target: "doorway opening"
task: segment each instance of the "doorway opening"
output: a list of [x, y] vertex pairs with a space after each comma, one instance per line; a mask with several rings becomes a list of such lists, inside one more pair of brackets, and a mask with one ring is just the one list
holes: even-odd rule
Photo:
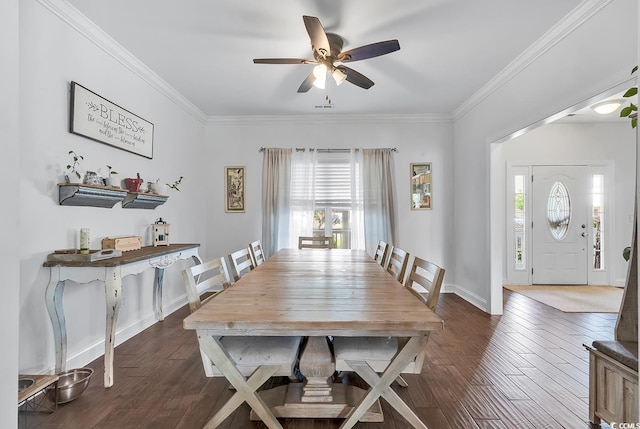
[[[629, 83], [625, 82], [613, 88], [522, 129], [489, 141], [490, 193], [489, 233], [490, 237], [490, 266], [491, 288], [489, 310], [491, 314], [502, 314], [503, 304], [503, 285], [507, 283], [507, 270], [513, 261], [509, 259], [507, 250], [515, 235], [511, 232], [507, 234], [507, 223], [514, 221], [507, 218], [507, 166], [510, 161], [514, 165], [577, 165], [603, 166], [603, 161], [614, 161], [605, 173], [605, 186], [610, 186], [610, 191], [604, 191], [609, 197], [610, 208], [602, 214], [608, 217], [609, 228], [604, 224], [600, 261], [609, 272], [609, 285], [623, 287], [628, 263], [622, 257], [622, 250], [630, 244], [633, 222], [633, 195], [635, 191], [635, 132], [626, 120], [592, 122], [579, 115], [571, 116], [596, 103], [625, 90]], [[539, 136], [552, 128], [563, 130], [572, 138], [560, 141]], [[538, 150], [541, 144], [553, 145], [546, 149], [523, 159], [522, 153]], [[516, 146], [516, 155], [508, 153], [512, 142], [527, 142]], [[584, 143], [592, 140], [592, 150], [584, 151]], [[530, 262], [531, 253], [524, 256], [524, 263]], [[614, 154], [613, 151], [628, 151], [626, 155]], [[594, 279], [593, 284], [608, 284]], [[597, 135], [600, 141], [593, 140]], [[527, 280], [519, 284], [528, 284]], [[608, 235], [609, 245], [605, 239]], [[525, 238], [524, 246], [528, 245]], [[605, 256], [608, 250], [609, 258]]]
[[611, 161], [596, 165], [581, 164], [577, 165], [552, 165], [508, 163], [506, 178], [506, 242], [505, 251], [506, 285], [529, 285], [533, 284], [548, 285], [560, 284], [581, 285], [609, 285], [610, 219], [614, 218], [612, 199], [611, 181], [613, 165]]

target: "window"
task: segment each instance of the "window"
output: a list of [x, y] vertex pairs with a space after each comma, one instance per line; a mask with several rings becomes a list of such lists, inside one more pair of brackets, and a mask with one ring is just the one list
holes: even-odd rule
[[593, 250], [592, 255], [592, 266], [594, 270], [604, 270], [603, 257], [603, 248], [604, 230], [603, 226], [604, 216], [604, 174], [592, 174], [592, 181], [592, 246]]
[[[351, 233], [350, 216], [351, 210], [338, 210], [328, 207], [314, 210], [314, 215], [313, 236], [333, 236], [333, 247], [338, 248], [350, 249], [351, 243]], [[327, 217], [331, 219], [331, 222], [326, 222]]]
[[314, 236], [332, 236], [335, 248], [354, 248], [354, 234], [363, 234], [356, 226], [363, 224], [357, 220], [362, 217], [362, 201], [360, 183], [360, 163], [356, 161], [354, 153], [349, 151], [329, 152], [317, 151], [313, 154], [303, 154], [298, 157], [298, 161], [292, 165], [292, 222], [293, 232], [291, 236], [297, 240], [297, 236], [307, 234], [310, 227]]
[[569, 223], [571, 219], [571, 204], [568, 189], [564, 183], [558, 181], [554, 183], [549, 193], [548, 201], [547, 214], [548, 226], [552, 235], [556, 240], [561, 241], [565, 238], [568, 230]]
[[525, 227], [526, 223], [525, 214], [525, 175], [514, 175], [514, 224], [513, 228], [514, 236], [514, 257], [515, 255], [514, 266], [514, 270], [525, 270], [526, 266]]

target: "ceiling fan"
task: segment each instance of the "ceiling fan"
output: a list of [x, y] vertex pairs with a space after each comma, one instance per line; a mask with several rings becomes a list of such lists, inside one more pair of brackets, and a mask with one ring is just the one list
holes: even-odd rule
[[272, 58], [254, 59], [253, 62], [257, 64], [316, 64], [313, 70], [302, 83], [298, 89], [298, 93], [307, 92], [313, 86], [324, 88], [327, 73], [331, 74], [337, 85], [342, 84], [345, 80], [364, 89], [369, 89], [375, 83], [362, 74], [344, 65], [335, 63], [347, 63], [384, 55], [400, 49], [398, 40], [389, 40], [366, 45], [342, 52], [344, 40], [339, 35], [332, 33], [326, 33], [318, 18], [310, 16], [303, 16], [305, 26], [311, 40], [313, 59], [295, 58]]

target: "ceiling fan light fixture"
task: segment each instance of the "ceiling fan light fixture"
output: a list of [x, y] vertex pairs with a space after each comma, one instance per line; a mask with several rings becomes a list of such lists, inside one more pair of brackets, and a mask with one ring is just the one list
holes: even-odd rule
[[622, 100], [609, 100], [597, 103], [590, 107], [597, 113], [605, 115], [605, 114], [609, 114], [615, 112], [622, 104]]
[[313, 68], [313, 74], [315, 78], [313, 85], [321, 89], [325, 89], [326, 78], [327, 72], [327, 67], [323, 64], [321, 64]]
[[347, 75], [339, 69], [335, 68], [332, 73], [332, 75], [335, 81], [337, 86], [341, 85], [346, 79]]
[[325, 90], [327, 74], [331, 73], [338, 87], [345, 81], [364, 89], [369, 89], [375, 84], [372, 80], [353, 69], [343, 65], [335, 66], [335, 62], [346, 63], [382, 56], [396, 51], [400, 49], [399, 41], [395, 39], [377, 42], [343, 51], [344, 40], [340, 35], [333, 33], [327, 33], [317, 17], [303, 15], [303, 21], [311, 42], [313, 58], [257, 58], [252, 61], [257, 64], [314, 64], [318, 65], [306, 77], [298, 88], [298, 93], [306, 93], [314, 86]]

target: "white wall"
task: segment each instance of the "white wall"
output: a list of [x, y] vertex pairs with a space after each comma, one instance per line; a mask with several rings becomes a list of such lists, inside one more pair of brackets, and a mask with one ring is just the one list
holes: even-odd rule
[[[455, 207], [455, 246], [457, 257], [455, 279], [465, 296], [477, 305], [494, 313], [501, 312], [500, 269], [492, 269], [492, 264], [502, 264], [501, 258], [491, 258], [492, 246], [501, 246], [500, 234], [490, 241], [490, 233], [495, 224], [490, 223], [491, 197], [489, 175], [490, 142], [526, 127], [617, 85], [629, 78], [630, 69], [637, 64], [637, 2], [630, 0], [609, 2], [600, 10], [555, 44], [541, 49], [536, 59], [520, 70], [516, 70], [503, 84], [456, 118], [454, 159], [455, 173], [454, 203]], [[499, 298], [499, 304], [491, 298], [492, 275], [497, 288], [494, 294]]]
[[[207, 195], [215, 196], [207, 202], [207, 212], [221, 223], [207, 222], [208, 258], [225, 254], [242, 247], [261, 236], [261, 188], [262, 154], [258, 152], [260, 147], [348, 148], [355, 147], [369, 148], [384, 147], [396, 147], [395, 159], [399, 233], [397, 245], [414, 255], [429, 259], [448, 268], [455, 263], [450, 238], [453, 230], [452, 215], [452, 128], [450, 123], [445, 121], [433, 122], [425, 120], [405, 121], [381, 117], [367, 120], [346, 117], [330, 118], [301, 120], [294, 118], [258, 118], [233, 121], [218, 121], [209, 125], [205, 158], [210, 160], [209, 170], [213, 180], [208, 181]], [[433, 210], [410, 211], [409, 165], [413, 162], [432, 162], [433, 172]], [[246, 166], [246, 213], [224, 213], [224, 188], [222, 178], [224, 165], [230, 166], [235, 165]], [[450, 278], [448, 271], [445, 283], [452, 281], [453, 271]]]
[[622, 258], [622, 249], [630, 245], [633, 222], [633, 209], [635, 178], [635, 132], [626, 120], [622, 123], [572, 124], [551, 124], [543, 126], [502, 144], [502, 154], [506, 166], [509, 162], [530, 164], [567, 163], [579, 161], [609, 161], [613, 163], [613, 193], [609, 196], [615, 205], [607, 233], [611, 239], [608, 250], [610, 252], [608, 268], [610, 272], [610, 284], [623, 287], [626, 276], [628, 263]]
[[[202, 181], [206, 178], [200, 164], [205, 125], [161, 92], [143, 76], [126, 66], [39, 3], [29, 1], [20, 3], [20, 163], [14, 162], [18, 157], [6, 158], [6, 164], [18, 164], [21, 174], [19, 210], [20, 224], [20, 313], [19, 368], [21, 372], [36, 373], [52, 371], [55, 362], [51, 324], [44, 304], [44, 294], [49, 278], [48, 269], [41, 267], [48, 253], [56, 249], [77, 247], [77, 232], [80, 227], [90, 227], [92, 249], [100, 248], [102, 237], [128, 235], [142, 235], [144, 244], [150, 244], [149, 225], [161, 216], [171, 224], [171, 242], [205, 243], [201, 227], [204, 223]], [[69, 149], [84, 156], [79, 169], [105, 173], [107, 163], [120, 173], [120, 178], [133, 177], [139, 172], [144, 179], [174, 181], [180, 174], [185, 177], [181, 192], [171, 192], [168, 202], [154, 210], [122, 209], [120, 202], [113, 208], [58, 206], [57, 185], [69, 160]], [[67, 132], [69, 113], [69, 85], [72, 80], [155, 124], [153, 160]], [[81, 286], [67, 281], [63, 302], [68, 333], [68, 368], [81, 366], [104, 353], [105, 301], [103, 284], [96, 282]], [[123, 303], [117, 325], [117, 344], [154, 322], [152, 303], [153, 269], [143, 274], [125, 278], [123, 285]], [[184, 303], [184, 289], [179, 271], [186, 263], [178, 263], [169, 268], [165, 279], [164, 304], [169, 310]]]
[[20, 134], [18, 125], [19, 119], [19, 62], [18, 39], [19, 25], [18, 0], [0, 1], [0, 55], [3, 64], [0, 68], [0, 93], [3, 101], [0, 105], [0, 129], [3, 135], [1, 145], [3, 157], [3, 167], [0, 171], [0, 180], [4, 185], [4, 209], [0, 211], [0, 223], [3, 227], [3, 244], [0, 248], [0, 269], [2, 273], [3, 283], [2, 301], [3, 309], [0, 313], [0, 338], [4, 347], [0, 369], [0, 414], [3, 426], [8, 428], [17, 427], [17, 406], [18, 352], [17, 347], [19, 335], [19, 255], [20, 243], [18, 210], [11, 210], [20, 202], [19, 185]]

